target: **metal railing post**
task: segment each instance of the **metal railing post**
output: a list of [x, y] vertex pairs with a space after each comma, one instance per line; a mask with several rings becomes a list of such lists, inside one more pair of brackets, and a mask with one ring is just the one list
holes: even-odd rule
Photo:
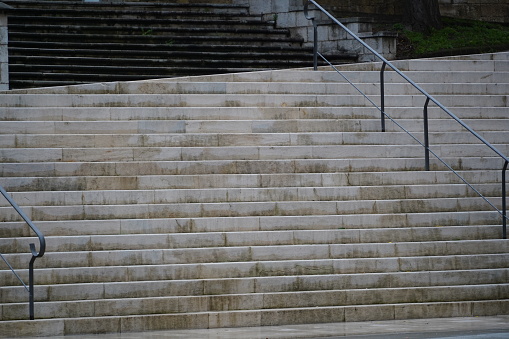
[[503, 228], [503, 239], [507, 239], [507, 208], [506, 197], [507, 199], [506, 190], [506, 172], [509, 162], [509, 161], [505, 160], [504, 166], [502, 170], [502, 208]]
[[304, 7], [304, 12], [306, 19], [311, 20], [313, 25], [313, 65], [314, 71], [318, 71], [318, 29], [317, 24], [315, 18], [310, 16], [309, 13], [309, 1], [306, 1]]
[[428, 97], [425, 103], [423, 112], [424, 116], [424, 139], [425, 147], [424, 145], [425, 151], [425, 167], [426, 171], [430, 171], [430, 160], [429, 139], [429, 133], [428, 112], [428, 107], [430, 100]]
[[32, 257], [29, 264], [29, 318], [30, 320], [34, 320], [35, 318], [34, 303], [34, 262], [37, 257], [33, 256]]
[[380, 80], [381, 100], [381, 128], [382, 132], [386, 132], [385, 121], [385, 87], [384, 74], [386, 66], [386, 62], [383, 62], [382, 67], [380, 73]]
[[312, 24], [313, 22], [314, 37], [313, 56], [313, 65], [314, 71], [317, 71], [318, 69], [318, 29], [317, 24], [315, 19], [313, 17]]

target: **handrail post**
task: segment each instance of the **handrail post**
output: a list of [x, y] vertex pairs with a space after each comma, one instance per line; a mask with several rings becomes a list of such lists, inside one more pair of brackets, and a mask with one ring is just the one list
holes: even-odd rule
[[314, 71], [317, 71], [318, 69], [318, 29], [317, 24], [315, 19], [313, 18], [312, 22], [313, 24], [314, 36], [313, 55], [313, 65]]
[[34, 303], [34, 262], [37, 257], [33, 256], [32, 257], [29, 264], [29, 316], [30, 320], [34, 320], [35, 318]]
[[386, 62], [383, 62], [382, 67], [380, 73], [380, 80], [381, 100], [381, 128], [382, 132], [386, 132], [385, 121], [385, 88], [384, 84], [385, 84], [384, 78], [384, 74], [386, 66]]
[[507, 208], [506, 197], [507, 199], [506, 190], [506, 172], [509, 162], [509, 161], [505, 160], [504, 166], [502, 170], [502, 204], [503, 232], [503, 239], [507, 239]]
[[313, 25], [313, 67], [314, 71], [318, 71], [318, 29], [317, 24], [315, 18], [310, 16], [309, 13], [309, 5], [310, 1], [306, 1], [304, 8], [304, 12], [306, 19], [311, 20]]
[[427, 98], [424, 108], [423, 115], [424, 113], [424, 133], [425, 153], [425, 167], [426, 171], [430, 171], [430, 160], [429, 139], [429, 133], [428, 112], [428, 107], [430, 100], [431, 99]]

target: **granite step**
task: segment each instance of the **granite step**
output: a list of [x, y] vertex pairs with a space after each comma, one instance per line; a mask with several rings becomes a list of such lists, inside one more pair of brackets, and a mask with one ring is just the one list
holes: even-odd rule
[[[229, 133], [206, 132], [207, 124], [203, 124], [204, 128], [199, 128], [202, 133], [189, 132], [184, 133], [148, 134], [126, 133], [130, 128], [123, 129], [120, 134], [87, 134], [89, 126], [85, 132], [82, 127], [75, 130], [70, 122], [65, 134], [55, 133], [49, 134], [21, 134], [15, 126], [8, 135], [6, 130], [0, 131], [0, 148], [69, 148], [78, 147], [82, 148], [135, 147], [205, 147], [213, 145], [219, 147], [250, 146], [292, 146], [335, 145], [340, 146], [363, 145], [385, 145], [398, 146], [407, 144], [409, 139], [407, 133], [389, 132], [373, 132], [368, 135], [352, 132], [315, 132], [311, 134], [307, 132], [293, 133], [251, 133], [247, 132]], [[464, 144], [473, 145], [480, 141], [468, 132], [451, 132], [449, 133], [430, 133], [429, 137], [435, 146], [439, 145], [454, 144], [460, 141]], [[488, 131], [480, 134], [492, 143], [502, 145], [509, 137], [509, 132], [501, 131]], [[106, 129], [109, 124], [96, 124]], [[6, 122], [6, 127], [17, 125]]]
[[[300, 108], [288, 107], [223, 107], [219, 108], [201, 107], [143, 107], [143, 110], [131, 107], [74, 107], [70, 108], [54, 107], [0, 107], [0, 121], [4, 122], [55, 121], [80, 121], [82, 124], [87, 121], [111, 121], [136, 120], [149, 121], [156, 120], [162, 123], [168, 120], [234, 120], [238, 121], [247, 120], [255, 121], [259, 120], [328, 119], [357, 119], [361, 121], [365, 119], [373, 119], [380, 116], [380, 112], [373, 108], [365, 107], [304, 107]], [[505, 107], [454, 107], [454, 112], [466, 121], [474, 119], [503, 119], [507, 116]], [[395, 118], [422, 119], [422, 107], [391, 107], [388, 113]], [[450, 119], [438, 109], [429, 106], [429, 119]], [[71, 91], [75, 86], [58, 87], [54, 90]], [[10, 93], [26, 91], [27, 90], [14, 90]], [[47, 91], [47, 89], [38, 89], [38, 91]], [[106, 91], [109, 87], [104, 84]]]
[[[144, 204], [181, 203], [255, 202], [270, 201], [347, 201], [373, 199], [387, 200], [404, 198], [409, 199], [426, 199], [468, 197], [476, 197], [476, 193], [465, 185], [459, 184], [443, 184], [437, 188], [436, 183], [425, 185], [359, 186], [305, 187], [238, 188], [214, 188], [137, 190], [133, 191], [121, 190], [99, 191], [95, 190], [87, 191], [52, 191], [14, 192], [10, 195], [14, 200], [22, 202], [22, 206], [61, 206], [84, 205], [115, 205], [136, 203]], [[499, 195], [501, 183], [483, 184], [475, 185], [478, 190], [489, 196]], [[10, 206], [7, 201], [0, 201], [0, 207], [6, 207]]]
[[[5, 107], [13, 106], [18, 107], [28, 107], [36, 105], [43, 107], [73, 107], [77, 106], [86, 107], [142, 107], [149, 106], [153, 107], [184, 106], [207, 107], [291, 107], [317, 107], [321, 106], [330, 107], [367, 106], [368, 104], [362, 95], [353, 95], [345, 97], [336, 95], [326, 95], [320, 94], [316, 95], [288, 94], [283, 95], [273, 94], [258, 95], [254, 94], [143, 94], [132, 95], [126, 94], [108, 94], [96, 95], [90, 94], [76, 95], [27, 94], [22, 96], [15, 94], [2, 94], [3, 99], [0, 106]], [[506, 107], [507, 95], [459, 95], [449, 96], [439, 95], [434, 97], [444, 105], [450, 107], [484, 106], [497, 107]], [[386, 107], [418, 107], [423, 106], [424, 98], [418, 95], [386, 95]], [[373, 98], [374, 103], [378, 103], [379, 98]]]
[[[358, 94], [357, 90], [351, 85], [347, 83], [288, 82], [244, 82], [180, 81], [160, 81], [154, 82], [139, 82], [116, 84], [105, 84], [99, 88], [91, 85], [89, 92], [86, 87], [81, 90], [80, 94], [106, 94], [108, 89], [114, 94], [173, 94], [256, 94], [260, 93], [273, 94], [336, 94], [349, 95]], [[444, 94], [465, 95], [483, 93], [487, 95], [505, 95], [509, 90], [509, 82], [507, 83], [429, 83], [423, 84], [423, 88], [433, 95]], [[387, 84], [385, 90], [386, 95], [397, 94], [418, 94], [416, 90], [406, 82]], [[355, 85], [367, 95], [380, 95], [380, 87], [370, 83], [356, 83]], [[87, 62], [88, 58], [69, 58], [70, 62], [79, 61]], [[147, 62], [147, 59], [140, 59], [140, 62]], [[236, 61], [228, 61], [234, 66]], [[94, 58], [89, 60], [98, 60]]]

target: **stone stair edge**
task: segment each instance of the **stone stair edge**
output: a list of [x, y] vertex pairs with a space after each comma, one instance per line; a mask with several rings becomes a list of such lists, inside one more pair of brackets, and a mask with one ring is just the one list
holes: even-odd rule
[[[209, 131], [203, 131], [203, 133], [145, 133], [141, 131], [134, 131], [130, 135], [124, 131], [120, 134], [91, 134], [87, 131], [68, 130], [62, 133], [52, 133], [36, 134], [28, 133], [21, 135], [14, 130], [7, 134], [0, 131], [0, 149], [12, 148], [27, 149], [36, 148], [40, 149], [51, 148], [102, 148], [126, 146], [133, 147], [195, 147], [206, 144], [210, 147], [236, 147], [241, 145], [245, 147], [254, 146], [281, 146], [294, 147], [318, 145], [337, 146], [372, 145], [392, 147], [405, 144], [408, 140], [407, 134], [403, 132], [387, 131], [382, 134], [378, 132], [373, 132], [365, 128], [364, 132], [370, 132], [371, 138], [360, 137], [354, 132], [315, 132], [259, 133], [246, 131], [237, 133], [221, 133]], [[441, 132], [432, 132], [428, 135], [434, 142], [432, 147], [436, 148], [460, 142], [464, 145], [472, 146], [482, 144], [476, 138], [467, 132], [453, 132], [445, 134]], [[477, 124], [477, 132], [493, 145], [502, 145], [509, 137], [507, 131], [488, 131]], [[54, 136], [60, 138], [59, 142], [55, 142]], [[3, 124], [9, 125], [8, 121]]]
[[[356, 88], [346, 83], [323, 83], [317, 84], [313, 82], [267, 82], [255, 81], [247, 82], [239, 81], [234, 83], [225, 81], [217, 82], [203, 81], [199, 82], [181, 81], [152, 81], [146, 81], [137, 83], [113, 83], [95, 87], [91, 86], [89, 88], [83, 87], [74, 94], [79, 95], [95, 95], [112, 94], [123, 95], [127, 94], [132, 95], [143, 94], [149, 91], [154, 94], [257, 94], [263, 91], [269, 94], [307, 94], [320, 92], [325, 95], [338, 93], [347, 94], [357, 94]], [[468, 84], [456, 83], [430, 83], [420, 84], [424, 88], [428, 88], [436, 95], [462, 95], [482, 92], [488, 95], [502, 95], [509, 92], [509, 83], [492, 83], [472, 82]], [[408, 95], [414, 91], [411, 86], [402, 82], [400, 83], [391, 83], [388, 87], [386, 94], [401, 93]], [[379, 88], [372, 88], [371, 84], [357, 82], [356, 87], [370, 86], [363, 91], [368, 95], [378, 94]], [[58, 95], [73, 95], [73, 90], [69, 89], [68, 93], [63, 92]], [[8, 94], [29, 94], [13, 90]], [[148, 62], [151, 60], [143, 59]]]
[[[320, 119], [324, 118], [333, 119], [357, 119], [361, 121], [368, 119], [374, 119], [376, 113], [374, 108], [356, 107], [349, 109], [345, 107], [302, 107], [298, 108], [290, 107], [220, 107], [216, 117], [210, 116], [211, 107], [143, 107], [143, 114], [130, 107], [75, 107], [65, 109], [61, 107], [0, 107], [0, 121], [5, 122], [17, 123], [46, 122], [77, 122], [112, 121], [119, 122], [137, 120], [144, 121], [191, 120], [216, 121], [243, 121], [250, 120], [254, 121], [263, 120], [281, 121], [286, 119], [303, 120]], [[462, 115], [465, 122], [474, 119], [506, 119], [506, 107], [498, 107], [484, 108], [478, 107], [455, 107], [454, 112]], [[422, 117], [422, 108], [416, 107], [392, 107], [389, 114], [395, 118], [416, 119]], [[430, 108], [428, 116], [432, 119], [451, 119], [441, 114], [439, 110]]]
[[[47, 191], [40, 194], [29, 192], [12, 192], [11, 196], [14, 200], [23, 201], [22, 207], [28, 210], [45, 206], [50, 208], [57, 207], [87, 206], [91, 208], [101, 206], [109, 206], [113, 209], [132, 204], [149, 204], [157, 206], [159, 204], [169, 206], [183, 204], [202, 204], [203, 207], [222, 204], [239, 204], [240, 207], [265, 203], [266, 199], [272, 199], [271, 203], [283, 208], [287, 204], [308, 202], [310, 206], [314, 204], [335, 202], [339, 204], [346, 204], [354, 202], [360, 206], [364, 203], [369, 203], [374, 201], [373, 197], [379, 192], [379, 187], [373, 186], [352, 186], [349, 190], [346, 185], [337, 187], [284, 188], [267, 189], [235, 188], [225, 190], [215, 189], [202, 190], [182, 189], [150, 190], [139, 190], [135, 193], [123, 194], [121, 190], [103, 191], [98, 190], [81, 192], [71, 191]], [[388, 194], [376, 199], [379, 204], [396, 203], [412, 204], [419, 200], [424, 204], [429, 201], [446, 203], [454, 200], [459, 204], [465, 204], [479, 198], [473, 190], [469, 190], [465, 185], [458, 184], [456, 185], [444, 185], [449, 190], [456, 188], [460, 190], [450, 191], [428, 192], [431, 185], [416, 188], [409, 185], [402, 187], [393, 186]], [[499, 201], [500, 183], [476, 185], [476, 189], [482, 191], [489, 201]], [[345, 191], [345, 195], [339, 198], [333, 195], [341, 189]], [[0, 208], [11, 206], [7, 203], [1, 201]], [[251, 198], [251, 194], [259, 194], [260, 198]], [[286, 191], [279, 196], [281, 189]], [[418, 189], [425, 191], [416, 193]], [[462, 194], [461, 197], [454, 196]]]
[[[246, 232], [253, 232], [264, 235], [286, 235], [290, 236], [312, 234], [355, 233], [353, 238], [347, 238], [353, 241], [367, 232], [379, 233], [404, 232], [409, 230], [413, 232], [437, 230], [444, 231], [460, 231], [479, 229], [501, 228], [497, 221], [490, 224], [486, 223], [485, 217], [491, 216], [495, 213], [488, 211], [479, 211], [473, 216], [478, 223], [470, 228], [462, 223], [450, 224], [448, 225], [440, 215], [435, 215], [438, 219], [439, 226], [422, 223], [423, 224], [404, 225], [396, 222], [392, 225], [368, 225], [368, 220], [348, 227], [342, 224], [329, 225], [332, 222], [343, 219], [351, 219], [359, 216], [353, 215], [346, 215], [339, 218], [330, 215], [308, 216], [302, 216], [302, 218], [314, 218], [319, 219], [313, 227], [305, 228], [301, 226], [279, 226], [272, 229], [263, 223], [272, 218], [282, 223], [291, 221], [296, 216], [232, 217], [186, 218], [175, 218], [173, 223], [168, 224], [165, 220], [160, 218], [142, 219], [74, 220], [68, 221], [40, 221], [35, 223], [47, 232], [48, 237], [57, 237], [62, 234], [72, 234], [77, 237], [98, 238], [112, 236], [140, 236], [168, 234], [168, 230], [177, 237], [203, 237], [203, 234], [213, 234], [220, 237], [224, 237], [228, 234], [242, 234]], [[17, 239], [24, 240], [33, 236], [27, 229], [25, 223], [14, 221], [5, 224], [17, 226], [8, 237], [17, 237]], [[401, 215], [383, 215], [377, 216], [371, 216], [371, 219], [397, 217]], [[458, 216], [465, 220], [465, 212], [456, 212]], [[376, 239], [365, 239], [366, 243], [377, 243]], [[223, 224], [228, 220], [233, 225]], [[216, 227], [220, 221], [223, 227]], [[322, 240], [319, 244], [330, 243]], [[411, 240], [398, 240], [402, 242], [408, 242]], [[455, 239], [442, 240], [450, 241]]]
[[[297, 186], [257, 187], [252, 186], [250, 187], [217, 187], [179, 188], [152, 188], [154, 189], [141, 188], [137, 190], [124, 190], [120, 189], [104, 190], [99, 189], [81, 190], [30, 191], [17, 191], [10, 194], [14, 200], [21, 199], [29, 201], [31, 195], [35, 198], [40, 195], [43, 199], [46, 195], [55, 197], [62, 196], [79, 196], [91, 198], [95, 195], [103, 195], [112, 197], [115, 195], [125, 196], [130, 195], [136, 196], [153, 195], [153, 194], [164, 195], [165, 193], [174, 192], [177, 196], [182, 193], [199, 194], [210, 192], [240, 192], [244, 193], [255, 192], [267, 192], [283, 190], [287, 189], [296, 193], [310, 193], [314, 192], [321, 193], [325, 193], [332, 190], [348, 190], [355, 191], [360, 189], [375, 190], [383, 188], [394, 189], [414, 189], [436, 188], [437, 181], [427, 183], [405, 184], [396, 183], [391, 185], [385, 184], [362, 185], [358, 184], [343, 185]], [[447, 183], [441, 183], [435, 192], [457, 188], [466, 188], [467, 186], [462, 183], [452, 183], [447, 180]], [[484, 187], [499, 186], [499, 181], [488, 182], [484, 181], [476, 186]]]

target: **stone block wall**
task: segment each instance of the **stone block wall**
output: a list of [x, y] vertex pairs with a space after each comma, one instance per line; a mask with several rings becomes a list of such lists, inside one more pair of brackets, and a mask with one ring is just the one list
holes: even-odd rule
[[[260, 15], [267, 21], [274, 21], [276, 26], [290, 29], [292, 36], [298, 36], [303, 38], [304, 46], [310, 47], [313, 43], [314, 33], [311, 21], [306, 19], [303, 12], [304, 0], [267, 0], [263, 1], [253, 0], [234, 0], [238, 4], [249, 4], [251, 14]], [[321, 53], [327, 54], [339, 51], [359, 53], [359, 61], [372, 61], [371, 53], [367, 51], [344, 30], [336, 24], [331, 24], [331, 20], [318, 11], [311, 13], [319, 24], [318, 31], [319, 49]], [[393, 59], [396, 55], [396, 42], [395, 35], [380, 33], [376, 35], [371, 34], [373, 19], [357, 17], [353, 17], [346, 19], [342, 19], [342, 23], [350, 30], [361, 38], [379, 53], [388, 59]], [[343, 12], [338, 9], [346, 9], [349, 5], [336, 6], [338, 1], [326, 0], [318, 2], [328, 10], [334, 10], [333, 15], [338, 16]], [[377, 3], [387, 8], [388, 1], [376, 1], [361, 0], [360, 3], [368, 4]], [[344, 2], [354, 4], [358, 2], [352, 0]], [[373, 6], [374, 11], [380, 8]], [[393, 2], [398, 0], [389, 0]]]
[[[504, 23], [509, 23], [509, 0], [439, 0], [441, 13], [444, 16]], [[399, 16], [403, 14], [404, 4], [405, 0], [344, 0], [340, 1], [334, 0], [319, 0], [319, 4], [334, 12], [339, 15], [348, 13], [361, 14], [372, 14], [388, 16]], [[252, 14], [262, 14], [279, 13], [286, 9], [295, 10], [302, 9], [304, 0], [230, 0], [236, 3], [250, 4]]]
[[[8, 38], [7, 15], [7, 11], [4, 11], [0, 6], [0, 90], [8, 90], [9, 88], [8, 58]], [[4, 5], [1, 2], [0, 5]]]

